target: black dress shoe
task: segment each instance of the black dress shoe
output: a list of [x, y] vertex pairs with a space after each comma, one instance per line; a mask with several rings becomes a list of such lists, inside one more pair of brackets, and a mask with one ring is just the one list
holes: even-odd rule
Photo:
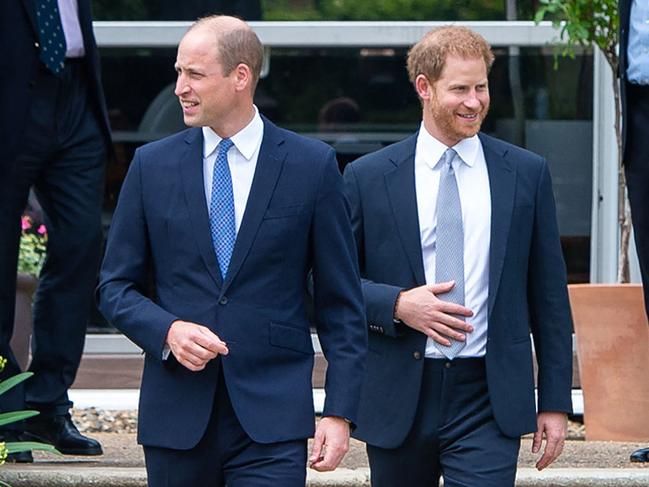
[[95, 440], [82, 435], [75, 426], [69, 414], [60, 416], [44, 417], [37, 416], [26, 421], [25, 428], [25, 434], [35, 441], [39, 441], [53, 445], [60, 452], [67, 455], [101, 455], [103, 452], [100, 444]]
[[630, 457], [630, 461], [633, 462], [649, 462], [649, 447], [645, 448], [639, 449], [632, 453]]
[[[23, 451], [21, 452], [11, 453], [7, 455], [6, 461], [16, 463], [33, 463], [33, 457], [31, 451]], [[23, 434], [17, 431], [11, 430], [5, 430], [0, 433], [0, 441], [5, 442], [14, 442], [29, 441], [29, 439], [25, 438]]]

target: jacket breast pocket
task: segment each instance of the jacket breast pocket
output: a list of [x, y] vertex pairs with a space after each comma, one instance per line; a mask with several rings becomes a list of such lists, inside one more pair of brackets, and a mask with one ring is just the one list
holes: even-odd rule
[[296, 328], [296, 325], [283, 324], [275, 322], [270, 322], [269, 335], [270, 344], [274, 346], [287, 349], [306, 354], [313, 354], [313, 350], [311, 336], [307, 329]]
[[268, 208], [265, 213], [263, 218], [266, 220], [269, 219], [283, 218], [287, 217], [296, 216], [302, 214], [304, 209], [304, 205], [292, 205], [294, 206], [274, 207]]

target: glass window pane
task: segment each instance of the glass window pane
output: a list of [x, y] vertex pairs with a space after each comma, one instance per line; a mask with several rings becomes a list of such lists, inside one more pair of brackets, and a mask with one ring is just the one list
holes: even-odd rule
[[[485, 132], [525, 147], [546, 157], [552, 172], [562, 244], [571, 282], [588, 282], [592, 185], [592, 54], [584, 53], [571, 60], [561, 60], [556, 70], [552, 49], [547, 48], [498, 49], [490, 77], [491, 109], [483, 128]], [[360, 156], [403, 138], [418, 128], [421, 118], [421, 106], [407, 78], [405, 67], [406, 49], [386, 47], [369, 49], [349, 48], [324, 49], [272, 48], [269, 74], [259, 82], [255, 101], [261, 112], [280, 126], [326, 141], [336, 147], [341, 167]], [[176, 49], [131, 49], [101, 49], [104, 83], [117, 157], [108, 167], [104, 222], [108, 227], [124, 176], [136, 147], [184, 128], [180, 107], [173, 93], [176, 75], [173, 69]]]

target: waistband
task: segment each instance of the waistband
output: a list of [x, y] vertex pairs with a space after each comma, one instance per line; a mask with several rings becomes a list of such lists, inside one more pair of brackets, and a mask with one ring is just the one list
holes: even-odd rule
[[462, 357], [451, 360], [444, 358], [424, 358], [424, 364], [434, 367], [469, 369], [476, 370], [485, 368], [485, 357]]

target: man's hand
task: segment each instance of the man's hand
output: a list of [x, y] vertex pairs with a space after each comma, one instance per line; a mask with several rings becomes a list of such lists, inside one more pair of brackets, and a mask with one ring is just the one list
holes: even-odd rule
[[537, 431], [534, 435], [532, 446], [532, 452], [536, 454], [540, 451], [544, 435], [547, 442], [542, 456], [536, 463], [536, 467], [539, 471], [545, 468], [558, 458], [563, 449], [567, 430], [567, 414], [559, 412], [540, 412], [537, 417]]
[[178, 362], [185, 367], [194, 372], [203, 370], [208, 362], [216, 357], [220, 354], [224, 355], [228, 355], [228, 349], [225, 343], [219, 339], [219, 337], [206, 327], [195, 323], [175, 320], [169, 329], [166, 339], [166, 343], [169, 348]]
[[402, 292], [398, 299], [395, 317], [412, 328], [426, 335], [435, 341], [446, 346], [451, 346], [450, 342], [446, 337], [461, 341], [465, 341], [465, 333], [473, 332], [473, 327], [469, 324], [453, 315], [458, 315], [469, 317], [474, 314], [471, 310], [461, 305], [441, 300], [436, 295], [449, 292], [455, 284], [453, 281], [431, 285], [425, 285]]
[[349, 449], [350, 426], [344, 418], [329, 416], [321, 419], [316, 429], [312, 451], [309, 461], [309, 467], [320, 472], [335, 470], [346, 453]]

